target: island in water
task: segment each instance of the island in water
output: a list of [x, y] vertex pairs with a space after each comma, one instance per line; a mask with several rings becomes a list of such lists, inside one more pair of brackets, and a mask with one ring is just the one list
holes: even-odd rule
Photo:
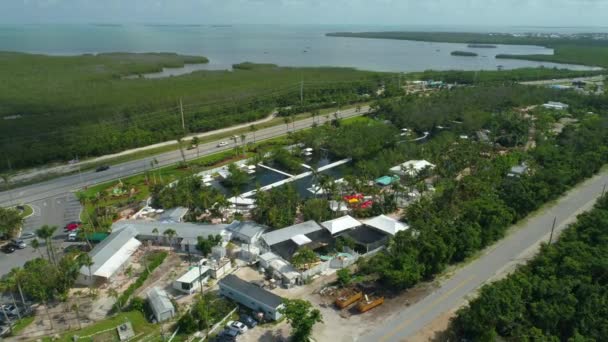
[[454, 56], [458, 56], [473, 57], [477, 57], [478, 55], [477, 53], [466, 51], [454, 51], [450, 53], [452, 54], [450, 55]]
[[468, 44], [468, 48], [497, 48], [497, 46], [496, 45], [488, 44]]

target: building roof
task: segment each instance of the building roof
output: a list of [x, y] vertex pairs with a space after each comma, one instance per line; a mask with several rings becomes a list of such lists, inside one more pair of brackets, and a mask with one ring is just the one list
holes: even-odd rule
[[324, 229], [314, 221], [309, 221], [294, 225], [281, 229], [270, 232], [262, 235], [262, 239], [270, 246], [277, 244], [281, 242], [289, 240], [298, 235], [306, 235], [313, 232], [318, 231]]
[[175, 207], [177, 208], [172, 208], [164, 211], [164, 213], [160, 216], [159, 221], [176, 223], [181, 222], [183, 218], [187, 213], [190, 209], [183, 207]]
[[409, 226], [397, 220], [384, 215], [382, 215], [363, 221], [364, 224], [368, 226], [382, 231], [388, 234], [393, 235], [400, 231], [407, 230]]
[[235, 234], [240, 234], [238, 235], [244, 236], [250, 239], [258, 238], [265, 232], [269, 229], [267, 226], [261, 225], [254, 222], [248, 221], [241, 222], [239, 221], [235, 221], [226, 227], [227, 230]]
[[[138, 233], [131, 227], [124, 227], [121, 229], [116, 230], [94, 248], [89, 254], [91, 256], [93, 263], [90, 270], [92, 275], [107, 278], [111, 277], [120, 267], [137, 249], [142, 244], [135, 237]], [[89, 271], [88, 267], [84, 266], [80, 270], [81, 274], [89, 275]]]
[[361, 222], [348, 215], [342, 217], [324, 222], [320, 224], [329, 231], [332, 235], [361, 226]]
[[387, 186], [399, 180], [399, 177], [397, 176], [384, 176], [375, 180], [375, 183], [379, 184], [383, 186]]
[[184, 274], [179, 278], [175, 281], [182, 283], [191, 283], [196, 280], [198, 279], [199, 275], [204, 274], [209, 270], [209, 267], [205, 266], [201, 266], [201, 268], [195, 266], [191, 268]]
[[177, 232], [175, 238], [181, 238], [182, 243], [196, 244], [198, 236], [202, 236], [206, 238], [209, 235], [216, 235], [218, 234], [224, 236], [229, 235], [226, 229], [229, 224], [204, 224], [165, 222], [137, 220], [126, 220], [116, 222], [113, 226], [114, 230], [121, 227], [130, 227], [135, 230], [137, 236], [148, 236], [153, 237], [158, 235], [152, 231], [157, 228], [159, 237], [163, 237], [163, 232], [171, 228]]
[[391, 172], [399, 174], [407, 174], [411, 176], [416, 176], [419, 172], [428, 167], [432, 169], [435, 168], [435, 165], [425, 160], [410, 160], [399, 165], [395, 166], [390, 169]]
[[161, 313], [169, 311], [174, 311], [174, 307], [167, 292], [157, 287], [153, 287], [147, 294], [147, 298], [151, 307], [155, 313]]
[[329, 209], [335, 212], [346, 212], [349, 210], [347, 205], [345, 202], [341, 201], [330, 200], [329, 203]]
[[219, 285], [220, 287], [224, 286], [239, 292], [239, 293], [267, 306], [276, 309], [282, 304], [282, 298], [277, 295], [241, 279], [235, 275], [231, 274], [219, 280]]
[[299, 246], [300, 246], [308, 244], [312, 242], [306, 235], [302, 234], [298, 235], [297, 235], [291, 238], [291, 240]]

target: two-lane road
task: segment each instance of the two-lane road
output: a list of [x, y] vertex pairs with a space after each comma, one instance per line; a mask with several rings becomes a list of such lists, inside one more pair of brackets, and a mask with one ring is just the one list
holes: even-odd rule
[[[108, 170], [101, 172], [89, 171], [57, 178], [47, 181], [7, 191], [0, 192], [0, 206], [7, 206], [22, 203], [29, 203], [58, 196], [88, 186], [144, 172], [150, 168], [150, 162], [155, 158], [158, 162], [158, 166], [167, 166], [178, 162], [182, 159], [179, 150], [160, 154], [153, 157], [149, 157], [114, 165]], [[286, 134], [287, 130], [286, 125], [278, 125], [257, 131], [255, 135], [256, 141], [274, 138]], [[229, 138], [199, 145], [199, 156], [204, 156], [231, 149], [234, 145], [230, 143], [226, 146], [218, 148], [217, 144], [221, 141], [230, 141]], [[289, 131], [300, 130], [311, 127], [313, 123], [313, 118], [306, 118], [289, 125]], [[340, 112], [340, 118], [345, 118], [362, 115], [369, 111], [369, 106], [362, 106], [360, 111], [353, 109], [344, 110]], [[197, 150], [185, 150], [187, 160], [197, 158]], [[324, 116], [316, 117], [317, 123], [322, 124], [327, 120]], [[253, 134], [249, 133], [245, 142], [253, 142]]]
[[554, 219], [556, 219], [556, 232], [560, 232], [570, 223], [574, 222], [578, 214], [591, 208], [602, 192], [604, 185], [608, 183], [608, 171], [603, 171], [598, 175], [578, 186], [547, 208], [520, 223], [514, 232], [489, 249], [480, 257], [469, 264], [457, 270], [449, 279], [445, 280], [437, 290], [419, 302], [409, 307], [405, 307], [396, 317], [379, 326], [373, 331], [357, 340], [373, 342], [406, 341], [420, 331], [443, 313], [448, 312], [458, 307], [481, 286], [489, 282], [506, 267], [521, 262], [523, 257], [541, 240], [547, 241]]

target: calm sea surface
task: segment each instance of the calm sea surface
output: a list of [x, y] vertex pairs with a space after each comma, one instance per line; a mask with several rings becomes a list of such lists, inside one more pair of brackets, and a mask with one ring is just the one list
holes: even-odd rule
[[[201, 69], [230, 69], [232, 64], [246, 61], [262, 63], [272, 63], [284, 66], [337, 66], [379, 71], [420, 71], [429, 69], [494, 70], [501, 64], [505, 69], [540, 66], [576, 69], [589, 69], [581, 66], [515, 60], [495, 59], [496, 54], [552, 54], [553, 50], [535, 46], [518, 46], [500, 45], [495, 49], [470, 49], [465, 44], [435, 43], [389, 40], [326, 37], [324, 33], [339, 31], [419, 30], [458, 31], [491, 31], [516, 32], [543, 31], [560, 32], [568, 29], [518, 28], [507, 29], [485, 28], [426, 28], [351, 26], [283, 26], [261, 25], [215, 26], [124, 25], [28, 25], [14, 26], [0, 25], [0, 50], [63, 55], [106, 52], [172, 52], [207, 56], [211, 63], [203, 66], [189, 66], [188, 72]], [[461, 57], [449, 55], [454, 50], [475, 51], [479, 57]], [[185, 72], [169, 70], [156, 76], [164, 76]]]

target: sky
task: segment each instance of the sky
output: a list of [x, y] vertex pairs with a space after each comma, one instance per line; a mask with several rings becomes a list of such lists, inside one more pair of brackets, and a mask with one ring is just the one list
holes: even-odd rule
[[71, 23], [115, 23], [119, 24], [138, 23], [187, 24], [310, 24], [381, 25], [439, 25], [544, 26], [608, 26], [608, 0], [0, 0], [0, 24]]

